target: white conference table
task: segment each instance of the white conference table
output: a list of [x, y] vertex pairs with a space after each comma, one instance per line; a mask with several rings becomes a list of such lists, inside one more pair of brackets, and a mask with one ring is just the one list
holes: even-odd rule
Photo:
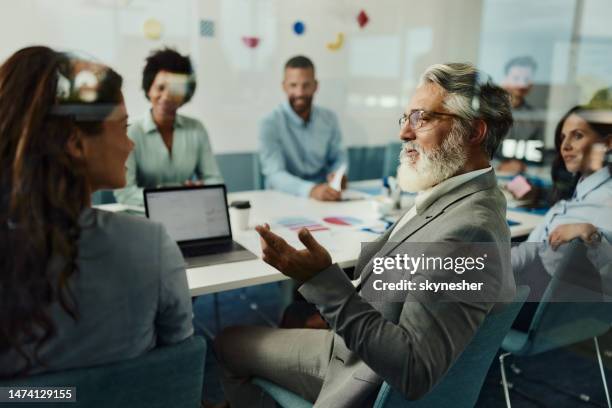
[[[295, 246], [302, 247], [294, 231], [278, 223], [280, 218], [294, 217], [305, 218], [315, 222], [328, 230], [312, 232], [318, 241], [329, 250], [334, 262], [345, 268], [354, 266], [358, 258], [362, 242], [371, 242], [377, 238], [378, 234], [361, 230], [365, 226], [381, 225], [372, 200], [361, 200], [341, 202], [322, 202], [298, 197], [275, 191], [265, 191], [259, 190], [228, 194], [228, 203], [237, 200], [250, 200], [251, 206], [249, 229], [245, 231], [238, 231], [231, 225], [235, 240], [261, 258], [261, 250], [258, 235], [253, 229], [255, 225], [266, 222], [270, 223], [274, 232], [278, 233]], [[187, 269], [188, 281], [191, 295], [196, 296], [288, 279], [275, 269], [259, 259], [254, 260]], [[520, 223], [509, 227], [513, 238], [526, 235], [542, 220], [542, 216], [508, 210], [507, 219]], [[326, 217], [352, 217], [360, 220], [362, 224], [349, 226], [333, 225], [321, 220]]]

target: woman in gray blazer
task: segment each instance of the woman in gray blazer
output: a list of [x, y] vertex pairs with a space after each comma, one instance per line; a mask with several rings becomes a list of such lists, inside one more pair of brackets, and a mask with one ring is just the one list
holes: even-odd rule
[[161, 344], [178, 342], [192, 335], [192, 312], [183, 259], [176, 245], [161, 226], [140, 218], [90, 208], [90, 194], [99, 189], [121, 188], [125, 183], [125, 162], [134, 145], [126, 135], [127, 114], [121, 90], [122, 78], [110, 68], [44, 47], [29, 47], [15, 52], [0, 68], [0, 255], [0, 378], [102, 364], [135, 357]]

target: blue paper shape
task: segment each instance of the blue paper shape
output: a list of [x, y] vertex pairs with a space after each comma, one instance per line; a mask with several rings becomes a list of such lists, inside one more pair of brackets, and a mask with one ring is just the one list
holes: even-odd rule
[[293, 26], [293, 29], [296, 35], [301, 35], [303, 34], [305, 30], [305, 26], [303, 22], [301, 21], [296, 21]]

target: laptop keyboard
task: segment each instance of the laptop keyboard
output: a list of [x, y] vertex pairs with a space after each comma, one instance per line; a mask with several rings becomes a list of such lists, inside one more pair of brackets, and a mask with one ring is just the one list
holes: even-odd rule
[[253, 254], [236, 242], [231, 242], [229, 243], [223, 243], [213, 244], [201, 247], [193, 247], [181, 248], [181, 250], [189, 267], [198, 267], [235, 262], [248, 260], [257, 259], [257, 256]]
[[239, 249], [243, 249], [240, 245], [232, 242], [227, 243], [222, 243], [203, 246], [191, 247], [184, 247], [180, 249], [185, 257], [190, 257], [221, 253], [225, 253], [234, 250]]

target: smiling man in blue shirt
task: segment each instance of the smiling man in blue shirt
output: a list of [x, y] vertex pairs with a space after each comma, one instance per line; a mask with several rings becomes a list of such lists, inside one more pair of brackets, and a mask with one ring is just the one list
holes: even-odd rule
[[[341, 134], [336, 115], [330, 110], [313, 105], [312, 101], [318, 85], [315, 75], [315, 69], [311, 60], [303, 56], [297, 56], [290, 59], [285, 65], [284, 78], [282, 85], [288, 99], [262, 120], [260, 127], [260, 157], [266, 188], [278, 190], [305, 197], [310, 197], [324, 201], [335, 201], [341, 199], [340, 192], [332, 188], [328, 183], [339, 168], [347, 162], [346, 153], [342, 147]], [[342, 186], [346, 184], [346, 177], [343, 177]]]

